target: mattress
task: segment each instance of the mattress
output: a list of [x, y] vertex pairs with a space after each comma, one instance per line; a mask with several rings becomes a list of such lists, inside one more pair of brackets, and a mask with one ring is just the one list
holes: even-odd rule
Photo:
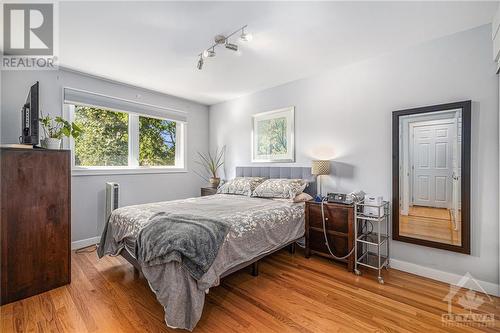
[[130, 253], [134, 253], [135, 241], [141, 229], [147, 225], [151, 217], [158, 213], [181, 212], [227, 221], [231, 226], [214, 262], [206, 274], [196, 282], [179, 263], [174, 262], [148, 267], [142, 267], [143, 272], [158, 300], [165, 308], [165, 321], [169, 327], [192, 330], [201, 317], [205, 294], [210, 288], [218, 285], [222, 275], [241, 264], [275, 250], [304, 235], [304, 204], [287, 202], [280, 200], [265, 199], [234, 195], [217, 194], [215, 195], [188, 199], [131, 206], [120, 208], [114, 211], [106, 226], [101, 239], [100, 254], [118, 255], [125, 247]]

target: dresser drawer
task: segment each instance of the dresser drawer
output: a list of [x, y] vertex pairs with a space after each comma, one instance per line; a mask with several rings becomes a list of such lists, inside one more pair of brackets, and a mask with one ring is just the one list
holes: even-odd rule
[[[326, 229], [346, 233], [348, 232], [348, 217], [350, 210], [348, 207], [334, 206], [324, 204], [324, 209], [325, 221]], [[308, 216], [309, 226], [323, 229], [323, 226], [321, 210], [321, 205], [309, 205]]]
[[[330, 234], [326, 234], [328, 239], [330, 248], [334, 255], [341, 257], [341, 256], [345, 256], [348, 252], [348, 241], [347, 237], [343, 236], [335, 236]], [[330, 254], [325, 244], [324, 232], [320, 231], [314, 230], [309, 230], [309, 245], [310, 249], [314, 251], [319, 252], [326, 254]]]

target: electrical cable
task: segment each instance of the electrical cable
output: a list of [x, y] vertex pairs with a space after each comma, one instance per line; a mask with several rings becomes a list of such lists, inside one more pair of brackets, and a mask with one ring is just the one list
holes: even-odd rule
[[373, 232], [373, 227], [374, 229], [372, 222], [368, 220], [367, 220], [365, 224], [363, 225], [361, 230], [361, 234], [365, 234], [364, 233], [363, 231], [365, 227], [369, 224], [371, 228], [370, 227], [370, 231], [366, 232], [366, 234], [369, 234]]
[[326, 225], [324, 213], [324, 202], [328, 200], [325, 197], [321, 202], [321, 211], [323, 227], [323, 231], [325, 239], [325, 244], [331, 256], [335, 259], [340, 260], [345, 259], [352, 255], [355, 249], [355, 245], [353, 248], [347, 255], [340, 257], [334, 255], [330, 247], [327, 235], [326, 229]]

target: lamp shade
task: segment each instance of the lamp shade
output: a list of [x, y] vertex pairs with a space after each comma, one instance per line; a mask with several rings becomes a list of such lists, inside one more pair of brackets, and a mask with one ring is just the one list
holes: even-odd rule
[[316, 160], [312, 161], [312, 174], [315, 175], [326, 175], [330, 174], [330, 161], [328, 160]]

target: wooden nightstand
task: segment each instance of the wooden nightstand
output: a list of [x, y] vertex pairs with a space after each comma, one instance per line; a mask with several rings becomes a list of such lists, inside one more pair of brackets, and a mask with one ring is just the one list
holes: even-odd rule
[[205, 187], [201, 188], [201, 196], [207, 196], [216, 194], [217, 190], [217, 188], [208, 187]]
[[[325, 221], [330, 248], [335, 255], [341, 257], [346, 255], [353, 249], [354, 243], [354, 205], [346, 205], [334, 203], [328, 203], [324, 202], [324, 207]], [[333, 259], [328, 250], [325, 244], [321, 211], [321, 204], [313, 201], [307, 201], [305, 204], [305, 236], [306, 242], [305, 255], [308, 259], [311, 254], [315, 254], [327, 257]], [[353, 271], [354, 267], [354, 253], [347, 258], [339, 261], [346, 263], [349, 271]]]

